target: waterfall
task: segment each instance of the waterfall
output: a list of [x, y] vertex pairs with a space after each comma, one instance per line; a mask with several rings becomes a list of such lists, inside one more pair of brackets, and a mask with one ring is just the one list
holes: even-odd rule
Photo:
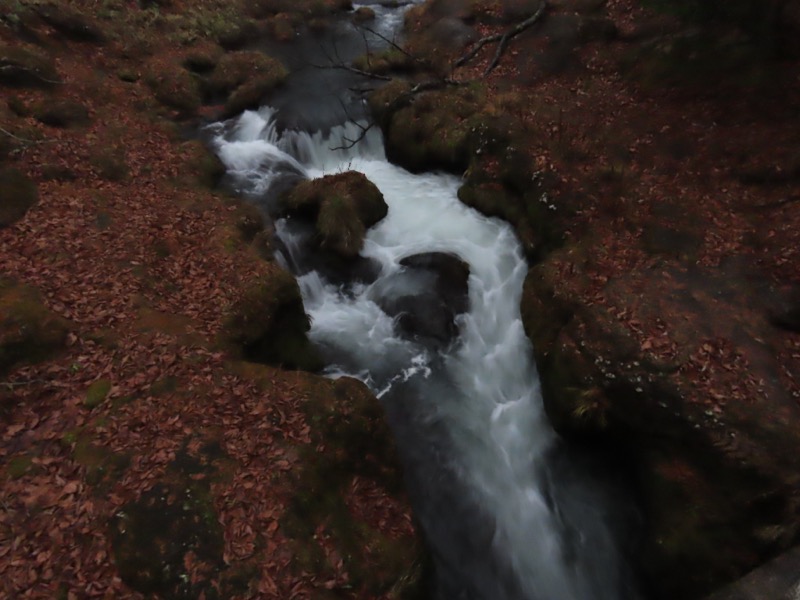
[[[573, 462], [544, 415], [532, 350], [521, 323], [519, 307], [527, 267], [520, 246], [508, 224], [482, 215], [457, 201], [458, 177], [441, 173], [412, 174], [386, 161], [379, 130], [372, 128], [356, 146], [347, 144], [364, 132], [357, 124], [334, 126], [327, 134], [277, 129], [274, 110], [266, 106], [214, 127], [214, 144], [237, 191], [271, 209], [281, 177], [310, 178], [351, 170], [363, 172], [381, 191], [389, 208], [388, 215], [369, 231], [361, 255], [380, 265], [376, 281], [351, 283], [346, 289], [311, 270], [298, 279], [312, 326], [309, 334], [328, 360], [330, 377], [349, 375], [366, 381], [383, 403], [403, 459], [412, 504], [435, 558], [437, 596], [443, 599], [462, 598], [493, 600], [617, 600], [637, 597], [621, 553], [617, 523], [626, 520], [628, 501], [579, 462]], [[469, 310], [456, 318], [459, 336], [448, 345], [435, 345], [398, 332], [397, 321], [383, 311], [376, 299], [403, 268], [401, 259], [430, 251], [456, 255], [469, 266], [468, 292]], [[284, 261], [293, 262], [292, 230], [282, 220], [275, 226], [284, 243]]]

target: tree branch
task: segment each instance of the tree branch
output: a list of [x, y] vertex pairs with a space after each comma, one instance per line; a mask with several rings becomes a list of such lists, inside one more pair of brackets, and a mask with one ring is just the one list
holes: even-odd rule
[[491, 71], [495, 69], [506, 50], [510, 41], [517, 36], [537, 23], [544, 15], [548, 7], [547, 0], [542, 0], [536, 11], [530, 16], [502, 34], [496, 34], [482, 38], [476, 42], [472, 49], [455, 61], [453, 68], [455, 69], [466, 64], [471, 60], [487, 45], [497, 42], [498, 44], [496, 51], [492, 60], [483, 73], [483, 77], [486, 77]]

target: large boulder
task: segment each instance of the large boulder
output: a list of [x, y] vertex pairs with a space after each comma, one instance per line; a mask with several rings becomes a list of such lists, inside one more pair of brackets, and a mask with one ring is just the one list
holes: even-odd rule
[[[645, 577], [652, 585], [654, 599], [698, 598], [754, 567], [800, 540], [800, 413], [797, 385], [781, 365], [791, 360], [791, 334], [770, 322], [777, 292], [774, 285], [735, 261], [716, 268], [687, 267], [676, 261], [662, 263], [660, 268], [634, 270], [605, 284], [602, 303], [588, 291], [591, 281], [574, 274], [594, 250], [587, 242], [559, 250], [529, 271], [522, 304], [524, 325], [534, 344], [546, 409], [555, 427], [567, 437], [595, 440], [621, 450], [637, 473], [646, 521], [640, 558]], [[564, 277], [564, 265], [572, 265], [571, 277]]]
[[283, 213], [314, 224], [314, 242], [321, 250], [333, 253], [345, 260], [354, 260], [362, 249], [366, 230], [373, 226], [388, 213], [388, 208], [379, 189], [362, 174], [354, 171], [350, 171], [300, 183], [281, 199], [281, 209]]

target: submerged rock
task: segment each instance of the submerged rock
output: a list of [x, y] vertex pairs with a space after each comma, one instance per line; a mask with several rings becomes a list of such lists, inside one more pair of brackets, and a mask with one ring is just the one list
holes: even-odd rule
[[455, 317], [469, 310], [468, 286], [469, 266], [455, 255], [437, 252], [414, 255], [399, 261], [404, 268], [385, 280], [376, 291], [374, 300], [388, 315], [394, 317], [401, 332], [410, 337], [431, 339], [438, 343], [447, 344], [459, 334]]

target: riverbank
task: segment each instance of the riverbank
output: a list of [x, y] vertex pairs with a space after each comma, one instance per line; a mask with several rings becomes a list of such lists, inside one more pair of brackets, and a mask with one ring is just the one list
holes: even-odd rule
[[[299, 303], [298, 287], [274, 264], [259, 215], [215, 187], [224, 169], [194, 135], [204, 112], [220, 114], [226, 102], [251, 107], [281, 74], [274, 64], [237, 50], [255, 35], [292, 35], [303, 14], [213, 2], [133, 4], [88, 1], [50, 4], [2, 3], [0, 30], [0, 199], [0, 400], [2, 513], [0, 517], [0, 596], [19, 598], [139, 598], [151, 593], [173, 598], [321, 598], [341, 590], [353, 597], [397, 597], [405, 578], [414, 581], [415, 535], [388, 444], [354, 444], [366, 431], [387, 440], [379, 408], [363, 385], [343, 380], [336, 384], [316, 376], [241, 361], [235, 315], [247, 315], [248, 299], [276, 312]], [[335, 8], [320, 2], [313, 10], [322, 18]]]
[[[459, 88], [441, 79], [439, 88], [398, 104], [379, 94], [372, 102], [380, 112], [391, 155], [411, 168], [428, 161], [465, 173], [460, 199], [486, 213], [503, 217], [513, 223], [532, 261], [522, 305], [525, 327], [534, 344], [547, 411], [556, 428], [568, 438], [609, 448], [637, 474], [646, 525], [638, 560], [655, 598], [697, 598], [795, 544], [800, 533], [797, 465], [800, 413], [798, 312], [798, 257], [797, 136], [798, 62], [790, 53], [767, 59], [736, 29], [694, 30], [675, 19], [645, 11], [634, 2], [601, 3], [563, 2], [549, 4], [539, 22], [509, 43], [504, 56], [488, 78], [483, 76], [494, 57], [494, 46], [447, 76], [470, 84]], [[489, 4], [468, 8], [435, 1], [409, 14], [413, 35], [409, 44], [437, 66], [463, 55], [463, 43], [509, 30], [537, 8]]]

